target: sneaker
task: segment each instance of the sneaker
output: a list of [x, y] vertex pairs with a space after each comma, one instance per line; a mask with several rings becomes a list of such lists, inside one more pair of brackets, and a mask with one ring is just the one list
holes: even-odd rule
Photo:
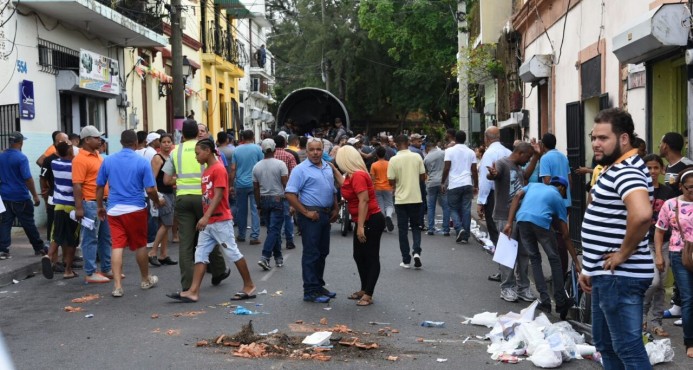
[[527, 302], [533, 302], [537, 299], [533, 294], [530, 289], [525, 289], [517, 293], [517, 297], [521, 300]]
[[676, 326], [677, 326], [681, 327], [682, 325], [682, 319], [679, 319], [675, 321], [674, 324]]
[[49, 247], [44, 245], [43, 247], [38, 250], [35, 250], [35, 256], [44, 256], [48, 254]]
[[263, 258], [259, 261], [258, 260], [258, 264], [264, 271], [268, 271], [271, 270], [270, 261], [269, 259]]
[[436, 233], [432, 230], [430, 228], [428, 232], [427, 230], [427, 235], [433, 235]]
[[117, 288], [112, 291], [112, 296], [115, 297], [122, 297], [124, 294], [124, 292], [122, 288]]
[[47, 279], [52, 279], [54, 276], [53, 265], [50, 258], [51, 257], [45, 256], [41, 259], [42, 275]]
[[410, 269], [411, 267], [412, 266], [408, 263], [401, 262], [399, 266], [405, 269]]
[[153, 242], [151, 243], [147, 243], [146, 248], [151, 249], [153, 246]]
[[283, 258], [275, 258], [275, 265], [278, 269], [279, 268], [283, 267]]
[[244, 242], [247, 240], [244, 238], [237, 237], [236, 240], [238, 242]]
[[87, 275], [84, 280], [88, 283], [109, 283], [110, 279], [98, 273], [95, 273], [91, 275]]
[[501, 277], [500, 273], [496, 273], [488, 276], [488, 280], [492, 281], [499, 282], [501, 281]]
[[12, 258], [9, 252], [0, 252], [0, 260], [4, 260]]
[[419, 254], [414, 254], [413, 257], [414, 261], [414, 265], [415, 269], [420, 269], [422, 266], [421, 259]]
[[664, 311], [663, 313], [663, 317], [666, 318], [677, 318], [681, 316], [681, 307], [677, 305], [671, 305], [673, 306], [669, 309]]
[[518, 300], [518, 296], [516, 292], [513, 289], [509, 288], [503, 288], [501, 291], [500, 298], [508, 302], [515, 302]]
[[296, 247], [296, 245], [292, 242], [287, 242], [286, 245], [286, 249], [288, 250], [295, 249]]
[[549, 314], [552, 312], [551, 303], [549, 302], [540, 302], [540, 303], [537, 307], [539, 310], [548, 314]]
[[156, 256], [149, 256], [148, 259], [149, 262], [152, 266], [159, 267], [161, 266], [161, 264]]
[[140, 285], [142, 290], [143, 288], [144, 290], [149, 289], [155, 286], [158, 282], [158, 277], [153, 275], [149, 275], [146, 281], [142, 281]]
[[319, 293], [310, 293], [312, 294], [308, 294], [304, 295], [303, 300], [307, 302], [318, 303], [329, 303], [330, 299], [330, 297], [323, 295]]
[[556, 312], [558, 313], [561, 320], [565, 320], [567, 316], [567, 315], [572, 307], [572, 304], [571, 304], [567, 302], [562, 305], [556, 305]]
[[388, 231], [391, 232], [394, 230], [394, 225], [392, 220], [391, 217], [386, 217], [386, 226]]
[[337, 293], [329, 291], [325, 287], [321, 287], [320, 290], [320, 294], [321, 294], [330, 298], [336, 298]]
[[168, 256], [163, 259], [158, 259], [158, 262], [162, 265], [177, 265], [178, 263], [178, 262], [171, 259], [170, 256]]
[[456, 238], [456, 242], [458, 243], [462, 243], [464, 239], [463, 238], [464, 231], [462, 228], [458, 233]]
[[230, 268], [227, 268], [225, 272], [225, 273], [220, 276], [216, 277], [213, 276], [212, 279], [212, 285], [215, 286], [219, 285], [223, 280], [229, 277], [231, 272]]

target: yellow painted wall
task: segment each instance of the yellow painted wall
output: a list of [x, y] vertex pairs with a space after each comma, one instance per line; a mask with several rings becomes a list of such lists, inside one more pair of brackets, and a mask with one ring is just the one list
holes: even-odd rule
[[652, 68], [652, 128], [651, 128], [653, 148], [658, 146], [664, 134], [668, 132], [677, 132], [682, 134], [687, 128], [686, 117], [687, 103], [686, 80], [686, 73], [683, 58], [672, 59], [664, 60], [654, 64]]

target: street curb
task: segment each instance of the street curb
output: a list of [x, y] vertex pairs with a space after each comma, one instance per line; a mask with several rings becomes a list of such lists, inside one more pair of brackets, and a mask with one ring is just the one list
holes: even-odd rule
[[0, 273], [0, 287], [12, 284], [13, 280], [17, 280], [21, 281], [28, 277], [33, 276], [39, 271], [41, 267], [40, 258], [37, 262], [31, 263], [10, 271], [2, 273]]

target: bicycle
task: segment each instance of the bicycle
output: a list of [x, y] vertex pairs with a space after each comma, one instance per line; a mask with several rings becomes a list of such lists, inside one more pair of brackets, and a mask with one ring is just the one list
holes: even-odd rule
[[571, 266], [566, 274], [564, 284], [568, 299], [572, 301], [573, 305], [571, 308], [571, 316], [577, 321], [581, 323], [591, 325], [591, 295], [582, 291], [578, 281], [578, 274], [575, 268], [574, 262], [571, 262]]

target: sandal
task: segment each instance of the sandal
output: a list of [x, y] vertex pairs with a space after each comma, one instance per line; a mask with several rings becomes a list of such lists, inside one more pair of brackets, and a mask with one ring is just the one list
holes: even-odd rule
[[670, 336], [668, 332], [663, 328], [661, 327], [655, 327], [653, 330], [653, 334], [658, 336], [661, 337], [668, 337]]
[[71, 279], [75, 278], [79, 276], [76, 272], [73, 271], [72, 275], [63, 275], [63, 279]]
[[364, 296], [355, 304], [358, 306], [365, 306], [372, 305], [373, 303], [372, 297], [369, 297], [364, 294]]
[[351, 300], [360, 300], [365, 294], [365, 292], [361, 291], [360, 291], [352, 293], [350, 296], [346, 297]]

